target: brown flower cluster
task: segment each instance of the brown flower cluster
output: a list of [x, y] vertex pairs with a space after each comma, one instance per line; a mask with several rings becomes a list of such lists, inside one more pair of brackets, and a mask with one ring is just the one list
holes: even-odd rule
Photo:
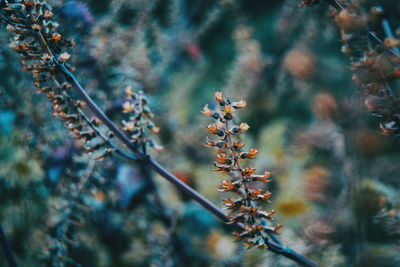
[[128, 121], [124, 120], [122, 121], [123, 127], [123, 131], [127, 132], [130, 137], [132, 142], [143, 147], [147, 144], [158, 152], [160, 152], [163, 148], [163, 146], [159, 145], [151, 139], [146, 138], [145, 131], [146, 129], [150, 130], [153, 134], [157, 134], [160, 130], [151, 120], [153, 116], [150, 109], [148, 105], [148, 101], [143, 92], [144, 91], [134, 92], [132, 89], [132, 87], [128, 86], [125, 91], [127, 98], [123, 105], [123, 113], [131, 115]]
[[367, 95], [365, 103], [369, 111], [382, 119], [380, 126], [383, 134], [393, 134], [398, 135], [400, 132], [400, 106], [397, 98], [390, 87], [390, 82], [400, 78], [400, 57], [392, 50], [400, 47], [400, 41], [389, 35], [382, 43], [370, 41], [375, 39], [372, 32], [368, 32], [367, 25], [369, 18], [377, 15], [376, 9], [371, 8], [371, 16], [362, 11], [358, 5], [347, 5], [344, 9], [335, 12], [335, 22], [340, 29], [343, 43], [342, 51], [350, 56], [354, 82], [363, 90], [363, 93]]
[[[236, 111], [246, 106], [246, 102], [243, 100], [235, 102], [223, 97], [221, 91], [214, 94], [219, 106], [214, 110], [210, 109], [208, 105], [205, 106], [202, 112], [205, 116], [213, 118], [215, 122], [207, 126], [208, 132], [217, 137], [216, 141], [207, 139], [205, 146], [216, 148], [218, 152], [213, 170], [229, 175], [231, 177], [223, 181], [218, 189], [219, 192], [233, 192], [240, 196], [235, 199], [228, 198], [224, 200], [224, 205], [229, 211], [229, 224], [242, 223], [246, 227], [241, 233], [234, 232], [235, 237], [239, 240], [244, 240], [247, 247], [252, 247], [267, 248], [266, 239], [263, 233], [267, 226], [266, 222], [272, 220], [272, 215], [276, 212], [273, 210], [269, 211], [265, 211], [258, 207], [257, 204], [268, 202], [272, 194], [269, 190], [264, 191], [255, 187], [256, 182], [268, 183], [270, 174], [267, 170], [264, 174], [255, 174], [256, 169], [249, 166], [242, 166], [243, 161], [254, 159], [259, 152], [254, 148], [247, 151], [243, 151], [245, 144], [240, 141], [240, 135], [247, 131], [251, 127], [246, 123], [235, 124], [233, 120]], [[275, 233], [282, 226], [278, 224], [275, 228]]]
[[44, 93], [51, 102], [52, 114], [63, 120], [68, 131], [77, 139], [81, 140], [87, 153], [98, 151], [97, 159], [108, 157], [117, 149], [110, 141], [111, 135], [103, 134], [98, 128], [101, 123], [98, 119], [87, 117], [83, 110], [86, 105], [83, 101], [77, 101], [69, 94], [69, 90], [72, 86], [66, 81], [62, 81], [59, 76], [60, 68], [62, 67], [71, 72], [75, 70], [68, 62], [70, 54], [66, 51], [74, 46], [74, 42], [65, 39], [61, 34], [57, 32], [58, 24], [53, 18], [53, 13], [51, 7], [44, 1], [13, 1], [14, 3], [10, 3], [11, 1], [3, 1], [2, 8], [3, 18], [7, 24], [7, 29], [12, 35], [10, 47], [21, 55], [21, 62], [23, 71], [31, 71], [34, 79], [34, 83], [39, 93]]

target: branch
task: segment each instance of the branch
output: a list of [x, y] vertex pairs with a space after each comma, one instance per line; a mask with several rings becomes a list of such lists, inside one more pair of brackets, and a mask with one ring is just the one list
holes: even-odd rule
[[[80, 99], [86, 102], [87, 106], [108, 128], [137, 158], [138, 162], [141, 163], [146, 164], [156, 171], [160, 175], [174, 185], [181, 191], [196, 201], [224, 222], [228, 222], [229, 220], [226, 216], [226, 214], [207, 199], [196, 191], [184, 183], [158, 163], [138, 150], [135, 144], [133, 144], [130, 140], [108, 117], [97, 105], [86, 92], [74, 76], [63, 63], [59, 61], [59, 56], [51, 50], [40, 30], [36, 30], [32, 29], [32, 22], [30, 22], [29, 29], [33, 34], [36, 40], [45, 52], [52, 56], [57, 69], [73, 87]], [[275, 241], [267, 240], [268, 249], [275, 253], [286, 257], [294, 261], [303, 266], [318, 266], [306, 258], [298, 254], [289, 248], [284, 246], [277, 242], [277, 238], [273, 233], [273, 229], [267, 229], [268, 234]], [[244, 229], [244, 225], [240, 223], [236, 223], [235, 227], [243, 231]], [[13, 2], [4, 0], [2, 3]]]
[[[55, 57], [55, 62], [57, 66], [66, 79], [72, 86], [81, 99], [87, 103], [87, 105], [92, 111], [115, 135], [120, 141], [126, 145], [129, 150], [135, 154], [140, 161], [152, 167], [157, 173], [170, 182], [181, 191], [196, 201], [224, 222], [228, 222], [229, 220], [224, 212], [203, 196], [180, 180], [157, 162], [140, 152], [136, 147], [128, 138], [105, 114], [90, 97], [79, 83], [72, 73], [61, 63]], [[306, 258], [296, 253], [292, 250], [273, 241], [267, 240], [268, 249], [275, 253], [282, 255], [304, 266], [318, 266]], [[244, 230], [244, 225], [239, 223], [235, 225], [241, 230]], [[277, 240], [275, 235], [271, 231], [268, 233], [272, 239]]]

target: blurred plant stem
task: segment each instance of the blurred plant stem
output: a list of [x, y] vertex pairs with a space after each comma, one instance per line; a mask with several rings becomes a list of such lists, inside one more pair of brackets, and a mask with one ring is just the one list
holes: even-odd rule
[[2, 248], [3, 251], [6, 257], [8, 263], [10, 267], [17, 267], [17, 264], [14, 256], [12, 251], [10, 247], [6, 236], [4, 232], [1, 223], [0, 226], [0, 241]]

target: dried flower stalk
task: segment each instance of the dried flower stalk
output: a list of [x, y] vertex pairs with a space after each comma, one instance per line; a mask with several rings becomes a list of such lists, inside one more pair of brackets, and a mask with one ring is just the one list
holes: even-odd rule
[[[256, 169], [250, 166], [246, 167], [242, 167], [241, 161], [248, 159], [254, 159], [259, 152], [254, 148], [247, 152], [242, 151], [245, 144], [240, 141], [239, 137], [250, 128], [248, 124], [243, 122], [238, 125], [233, 124], [234, 113], [238, 110], [245, 107], [247, 103], [243, 100], [235, 102], [223, 97], [221, 91], [214, 94], [219, 106], [214, 110], [210, 109], [208, 105], [205, 106], [202, 112], [205, 116], [213, 118], [215, 122], [207, 127], [210, 134], [217, 136], [218, 140], [211, 140], [207, 139], [205, 146], [217, 148], [218, 152], [214, 166], [214, 171], [222, 172], [230, 175], [231, 179], [224, 180], [217, 191], [222, 192], [233, 192], [239, 195], [239, 198], [232, 200], [228, 198], [224, 200], [224, 206], [230, 211], [228, 224], [233, 224], [240, 223], [244, 224], [244, 229], [240, 232], [234, 232], [234, 236], [239, 240], [246, 239], [245, 246], [249, 247], [267, 248], [266, 238], [263, 234], [266, 224], [266, 220], [271, 221], [275, 210], [265, 211], [258, 208], [256, 203], [264, 202], [268, 202], [272, 192], [259, 189], [253, 189], [249, 187], [255, 182], [260, 182], [265, 183], [269, 182], [270, 173], [267, 170], [264, 174], [258, 175], [255, 174]], [[273, 231], [276, 233], [282, 226], [278, 224]], [[240, 179], [233, 179], [236, 175]]]
[[157, 134], [160, 130], [151, 120], [153, 115], [148, 105], [148, 101], [143, 92], [144, 91], [133, 92], [132, 87], [127, 87], [125, 91], [127, 97], [127, 101], [123, 105], [123, 113], [131, 115], [128, 121], [124, 120], [122, 121], [123, 127], [122, 129], [131, 136], [131, 141], [139, 147], [141, 147], [144, 154], [146, 154], [146, 144], [148, 144], [158, 152], [160, 152], [163, 148], [163, 146], [159, 145], [151, 139], [146, 138], [145, 131], [146, 129], [150, 130], [152, 134]]

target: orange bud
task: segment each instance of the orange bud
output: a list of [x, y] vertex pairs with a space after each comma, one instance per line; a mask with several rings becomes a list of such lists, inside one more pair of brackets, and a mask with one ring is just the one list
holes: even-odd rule
[[132, 112], [134, 107], [133, 106], [131, 102], [125, 102], [123, 105], [123, 113], [128, 113]]
[[224, 192], [235, 191], [237, 189], [237, 185], [233, 184], [231, 180], [224, 180], [221, 184], [219, 188], [219, 189], [216, 190], [220, 192]]
[[241, 172], [244, 176], [249, 177], [254, 173], [256, 169], [251, 167], [247, 167], [247, 168], [241, 170]]
[[247, 131], [250, 127], [247, 123], [241, 123], [239, 126], [239, 131], [242, 132], [243, 132]]
[[257, 181], [255, 180], [262, 182], [269, 182], [271, 181], [267, 179], [270, 177], [270, 172], [266, 171], [265, 172], [263, 175], [252, 175], [252, 177], [253, 181]]
[[65, 52], [61, 54], [60, 53], [59, 60], [60, 62], [64, 62], [68, 61], [71, 56], [71, 55], [66, 52]]
[[223, 100], [223, 96], [222, 92], [216, 92], [215, 91], [214, 96], [218, 103], [221, 103]]
[[233, 108], [239, 109], [243, 108], [247, 106], [247, 103], [243, 100], [238, 101], [240, 102], [234, 102], [232, 105], [235, 107]]
[[238, 150], [244, 147], [245, 144], [244, 143], [239, 141], [235, 141], [233, 144], [233, 148], [234, 150]]
[[224, 153], [219, 153], [218, 155], [217, 153], [216, 159], [221, 162], [224, 163], [225, 163], [226, 159], [226, 154]]
[[213, 110], [211, 110], [208, 106], [208, 105], [207, 103], [204, 107], [202, 112], [201, 113], [206, 116], [208, 117], [212, 117], [213, 115]]
[[47, 19], [51, 18], [53, 15], [54, 14], [50, 11], [46, 10], [44, 14], [44, 17]]
[[254, 148], [252, 149], [248, 152], [247, 158], [252, 159], [258, 154], [258, 153], [257, 149]]
[[218, 133], [218, 129], [216, 125], [214, 124], [209, 124], [211, 125], [207, 125], [209, 126], [207, 127], [210, 134], [216, 134]]
[[229, 115], [232, 115], [235, 111], [235, 110], [232, 106], [228, 105], [224, 107], [224, 112]]
[[52, 38], [54, 40], [57, 42], [61, 40], [61, 35], [58, 33], [53, 33]]

